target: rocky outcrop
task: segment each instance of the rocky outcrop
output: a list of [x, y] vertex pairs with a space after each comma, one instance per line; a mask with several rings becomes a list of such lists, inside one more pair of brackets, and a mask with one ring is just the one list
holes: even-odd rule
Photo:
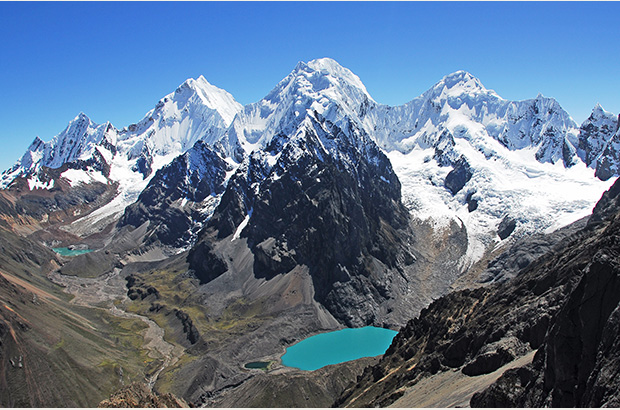
[[377, 358], [365, 358], [357, 360], [328, 366], [311, 372], [289, 370], [280, 374], [255, 371], [253, 377], [237, 388], [226, 392], [216, 399], [208, 403], [207, 407], [245, 408], [250, 407], [280, 407], [297, 408], [301, 407], [310, 408], [325, 408], [330, 406], [335, 398], [339, 396], [348, 385], [350, 380], [354, 380], [364, 367], [376, 362]]
[[540, 257], [553, 250], [563, 246], [562, 242], [565, 238], [569, 238], [587, 225], [594, 218], [594, 214], [590, 217], [586, 217], [574, 223], [552, 233], [546, 234], [535, 234], [521, 239], [514, 243], [507, 249], [494, 259], [489, 262], [486, 269], [479, 277], [478, 281], [482, 283], [493, 282], [502, 282], [514, 278], [518, 273]]
[[207, 283], [215, 279], [228, 270], [228, 266], [224, 260], [219, 256], [215, 254], [212, 241], [209, 240], [203, 236], [203, 240], [193, 247], [188, 254], [187, 259], [194, 274], [201, 284]]
[[447, 174], [444, 184], [452, 194], [452, 195], [456, 195], [465, 185], [471, 178], [473, 174], [471, 168], [469, 164], [465, 158], [461, 158], [455, 165], [452, 171]]
[[200, 335], [191, 318], [187, 313], [182, 310], [175, 309], [175, 316], [180, 320], [183, 327], [183, 333], [185, 333], [188, 341], [192, 344], [194, 344], [198, 342], [200, 338]]
[[145, 282], [138, 277], [134, 275], [128, 275], [126, 278], [128, 291], [127, 295], [130, 299], [134, 300], [138, 299], [143, 300], [148, 297], [152, 295], [154, 299], [158, 299], [160, 295], [158, 290], [154, 286], [146, 284]]
[[510, 236], [515, 229], [517, 225], [517, 221], [513, 218], [506, 215], [500, 223], [498, 227], [498, 231], [497, 232], [499, 237], [503, 240]]
[[99, 403], [98, 408], [189, 408], [188, 404], [182, 399], [177, 397], [170, 393], [161, 394], [151, 391], [145, 383], [135, 382], [127, 386], [112, 394], [110, 398]]
[[620, 185], [616, 182], [611, 186], [609, 190], [604, 193], [594, 208], [591, 216], [588, 222], [589, 227], [593, 228], [603, 224], [613, 218], [620, 206]]

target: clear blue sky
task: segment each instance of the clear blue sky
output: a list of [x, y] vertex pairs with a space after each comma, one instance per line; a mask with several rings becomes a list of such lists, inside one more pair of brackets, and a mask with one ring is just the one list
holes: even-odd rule
[[47, 142], [82, 110], [98, 124], [110, 120], [118, 129], [137, 121], [163, 97], [188, 78], [203, 75], [209, 82], [230, 92], [243, 105], [263, 98], [299, 62], [329, 56], [358, 75], [376, 101], [390, 105], [400, 105], [423, 93], [443, 76], [460, 69], [467, 70], [504, 98], [516, 100], [533, 98], [539, 93], [556, 98], [579, 124], [584, 120], [597, 102], [616, 115], [620, 110], [620, 2], [561, 2], [480, 2], [406, 2], [386, 3], [352, 2], [250, 3], [76, 2], [48, 3], [0, 2], [0, 145], [0, 169], [10, 168], [37, 135]]

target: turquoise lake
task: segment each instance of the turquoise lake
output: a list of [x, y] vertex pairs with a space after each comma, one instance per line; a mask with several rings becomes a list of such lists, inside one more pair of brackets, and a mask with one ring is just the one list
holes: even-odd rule
[[52, 248], [53, 251], [63, 256], [75, 256], [91, 252], [94, 250], [90, 249], [72, 250], [71, 250], [66, 247], [62, 248]]
[[344, 329], [332, 332], [319, 334], [308, 338], [288, 348], [286, 352], [282, 357], [282, 365], [310, 371], [329, 365], [358, 359], [364, 357], [372, 357], [384, 354], [397, 332], [393, 330], [368, 326], [370, 327]]

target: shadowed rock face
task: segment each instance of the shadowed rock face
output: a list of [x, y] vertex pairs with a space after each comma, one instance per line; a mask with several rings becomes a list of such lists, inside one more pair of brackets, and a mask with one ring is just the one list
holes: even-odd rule
[[488, 373], [532, 350], [538, 350], [531, 364], [508, 371], [486, 390], [472, 396], [471, 407], [541, 407], [545, 406], [574, 407], [617, 406], [620, 402], [620, 381], [615, 376], [620, 365], [617, 350], [620, 345], [620, 242], [620, 208], [610, 206], [620, 184], [616, 183], [604, 196], [595, 210], [591, 224], [564, 239], [543, 257], [531, 263], [513, 279], [483, 288], [452, 293], [437, 300], [399, 332], [383, 359], [375, 366], [367, 368], [357, 382], [337, 401], [336, 405], [385, 406], [400, 398], [408, 388], [436, 373], [457, 367], [468, 377]]
[[130, 225], [137, 227], [148, 221], [150, 222], [148, 244], [158, 240], [165, 245], [177, 247], [187, 246], [192, 238], [192, 228], [204, 222], [208, 215], [193, 207], [179, 205], [178, 202], [183, 201], [193, 203], [200, 203], [210, 196], [215, 196], [223, 192], [226, 172], [231, 167], [222, 158], [203, 141], [198, 141], [188, 152], [176, 158], [168, 165], [158, 171], [141, 194], [136, 202], [128, 206], [118, 223], [119, 227]]
[[[312, 126], [303, 136], [288, 140], [286, 136], [280, 136], [267, 148], [280, 153], [278, 161], [270, 170], [259, 157], [252, 157], [244, 168], [233, 177], [209, 225], [218, 231], [217, 237], [222, 238], [235, 232], [247, 215], [251, 215], [246, 227], [238, 234], [246, 238], [254, 256], [253, 274], [259, 278], [271, 279], [300, 265], [308, 266], [313, 282], [316, 300], [322, 304], [337, 318], [347, 324], [369, 324], [375, 319], [374, 308], [387, 299], [390, 270], [398, 269], [405, 259], [411, 263], [412, 259], [403, 247], [407, 237], [408, 213], [400, 201], [400, 184], [387, 158], [367, 136], [354, 128], [343, 130], [317, 117], [312, 120]], [[200, 279], [214, 276], [205, 271], [205, 262], [218, 260], [203, 241], [213, 240], [212, 235], [204, 235], [190, 255], [190, 265]], [[333, 144], [337, 153], [326, 152], [324, 147]]]
[[498, 227], [498, 235], [502, 240], [507, 238], [513, 232], [516, 227], [517, 223], [517, 221], [510, 217], [506, 216], [500, 223]]
[[450, 191], [455, 196], [465, 185], [471, 178], [473, 174], [470, 166], [466, 159], [460, 158], [455, 165], [452, 171], [447, 174], [445, 181], [445, 185]]
[[605, 406], [616, 407], [620, 402], [619, 388], [620, 383], [614, 375], [620, 365], [617, 348], [620, 344], [620, 265], [617, 261], [620, 254], [620, 221], [617, 214], [605, 229], [595, 234], [591, 246], [582, 249], [588, 258], [584, 265], [572, 267], [572, 273], [578, 275], [575, 285], [568, 288], [558, 313], [553, 316], [544, 342], [531, 365], [517, 372], [507, 373], [492, 386], [472, 398], [472, 406], [509, 406], [598, 407]]
[[[268, 180], [254, 201], [253, 217], [250, 221], [248, 230], [249, 242], [256, 258], [254, 268], [255, 275], [268, 278], [288, 271], [296, 265], [306, 265], [310, 267], [315, 291], [315, 299], [325, 305], [333, 313], [342, 318], [348, 307], [340, 305], [338, 286], [347, 284], [363, 296], [369, 293], [376, 299], [386, 298], [384, 276], [388, 269], [396, 267], [401, 235], [396, 229], [407, 224], [407, 215], [400, 202], [400, 191], [397, 178], [392, 174], [390, 183], [373, 176], [384, 174], [377, 167], [390, 168], [386, 157], [378, 158], [383, 161], [374, 166], [362, 158], [357, 158], [357, 172], [359, 181], [335, 161], [328, 159], [321, 161], [315, 156], [305, 155], [290, 165], [280, 179], [274, 181]], [[309, 145], [318, 144], [312, 135], [303, 143]], [[311, 152], [314, 148], [306, 147], [306, 152]]]

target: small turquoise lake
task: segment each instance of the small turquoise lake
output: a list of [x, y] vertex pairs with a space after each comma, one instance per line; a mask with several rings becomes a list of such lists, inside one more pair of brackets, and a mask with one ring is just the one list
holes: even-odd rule
[[91, 252], [94, 250], [90, 249], [70, 249], [66, 247], [62, 248], [52, 248], [53, 251], [63, 256], [75, 256]]
[[397, 332], [393, 330], [368, 326], [361, 328], [350, 328], [312, 336], [288, 348], [286, 352], [282, 357], [283, 366], [298, 368], [302, 370], [312, 371], [328, 365], [354, 360], [364, 357], [372, 357], [384, 354]]

